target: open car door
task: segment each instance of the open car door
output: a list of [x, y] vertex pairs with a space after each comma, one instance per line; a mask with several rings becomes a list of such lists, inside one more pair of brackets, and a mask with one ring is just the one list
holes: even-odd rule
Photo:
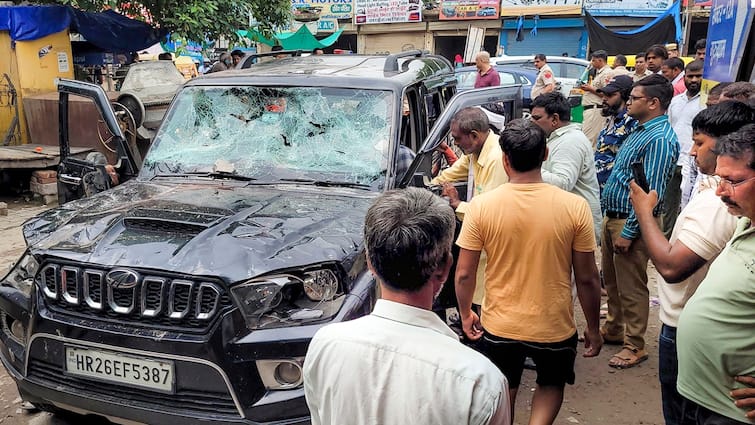
[[76, 95], [92, 99], [107, 128], [112, 135], [116, 151], [117, 163], [113, 166], [118, 176], [118, 181], [123, 182], [137, 175], [138, 169], [133, 154], [129, 148], [122, 130], [118, 123], [116, 115], [103, 88], [98, 85], [85, 82], [63, 79], [58, 79], [57, 83], [59, 95], [59, 140], [61, 161], [58, 168], [58, 196], [60, 204], [104, 191], [111, 187], [112, 181], [106, 170], [106, 163], [94, 160], [82, 160], [71, 156], [69, 135], [68, 102], [69, 95]]
[[[450, 138], [450, 127], [451, 121], [455, 114], [466, 107], [481, 107], [487, 114], [494, 129], [500, 131], [504, 125], [514, 119], [522, 117], [522, 90], [520, 85], [490, 87], [471, 90], [456, 94], [449, 102], [438, 118], [411, 165], [404, 176], [399, 176], [397, 187], [402, 188], [409, 186], [426, 187], [428, 182], [432, 179], [432, 161], [433, 153], [440, 143]], [[466, 182], [457, 182], [456, 186], [462, 199], [467, 192], [466, 187]], [[496, 110], [497, 113], [491, 112], [490, 109]]]
[[[471, 90], [456, 94], [449, 102], [437, 120], [406, 174], [399, 180], [397, 187], [403, 188], [408, 186], [427, 187], [435, 193], [440, 194], [441, 188], [429, 186], [429, 182], [432, 178], [432, 163], [433, 153], [440, 143], [450, 138], [450, 123], [455, 114], [466, 107], [482, 107], [494, 109], [504, 113], [493, 116], [487, 114], [491, 122], [491, 126], [496, 126], [490, 131], [500, 131], [510, 120], [522, 117], [522, 100], [521, 85], [505, 87], [501, 86]], [[442, 312], [448, 308], [456, 306], [456, 299], [454, 283], [455, 270], [459, 249], [455, 244], [452, 249], [454, 261], [449, 275], [433, 305], [433, 310], [440, 313], [443, 318], [446, 314]], [[467, 181], [454, 183], [462, 200], [466, 200]], [[455, 241], [461, 226], [458, 222], [454, 239]]]

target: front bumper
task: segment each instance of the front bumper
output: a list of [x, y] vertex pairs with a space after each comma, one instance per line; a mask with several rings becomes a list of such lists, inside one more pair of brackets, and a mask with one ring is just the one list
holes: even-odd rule
[[[31, 302], [14, 289], [3, 286], [0, 290], [0, 359], [15, 381], [23, 398], [30, 402], [76, 412], [97, 414], [116, 421], [125, 420], [153, 424], [204, 424], [208, 422], [235, 424], [309, 424], [309, 416], [302, 388], [274, 391], [266, 390], [256, 369], [256, 361], [264, 359], [290, 359], [304, 356], [312, 335], [323, 325], [239, 332], [239, 318], [229, 311], [207, 335], [188, 335], [149, 332], [136, 328], [127, 330], [60, 315], [46, 308], [41, 295]], [[146, 358], [172, 361], [175, 366], [175, 391], [169, 394], [71, 375], [66, 372], [65, 346], [74, 346]], [[366, 277], [360, 280], [361, 296], [349, 295], [334, 321], [343, 321], [369, 313], [374, 302], [370, 287], [375, 285]], [[26, 330], [26, 337], [23, 341], [11, 335], [10, 328], [13, 320], [20, 320]]]

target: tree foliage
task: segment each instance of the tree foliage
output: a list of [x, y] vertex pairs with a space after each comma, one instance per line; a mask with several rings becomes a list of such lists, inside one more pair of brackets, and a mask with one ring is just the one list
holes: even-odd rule
[[237, 38], [235, 30], [247, 28], [251, 16], [257, 21], [262, 32], [269, 32], [272, 28], [286, 24], [290, 18], [291, 0], [142, 0], [137, 2], [120, 0], [35, 0], [34, 3], [69, 5], [87, 11], [101, 11], [107, 9], [113, 9], [136, 19], [141, 19], [151, 24], [167, 30], [182, 38], [192, 40], [218, 39], [222, 36], [232, 40]]

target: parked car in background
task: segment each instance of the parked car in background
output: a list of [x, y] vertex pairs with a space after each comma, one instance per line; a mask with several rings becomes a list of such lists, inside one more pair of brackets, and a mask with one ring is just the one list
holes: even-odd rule
[[117, 101], [127, 107], [134, 117], [137, 125], [137, 134], [141, 139], [152, 139], [171, 101], [178, 90], [182, 87], [186, 80], [172, 61], [148, 61], [131, 65], [121, 86]]
[[[571, 105], [574, 106], [580, 103], [582, 92], [578, 89], [576, 84], [590, 64], [587, 60], [576, 58], [557, 56], [547, 56], [547, 62], [553, 71], [556, 79], [560, 83], [560, 92], [569, 99]], [[491, 63], [497, 65], [516, 66], [522, 69], [538, 72], [534, 64], [534, 54], [531, 56], [504, 56], [491, 58]]]
[[[523, 108], [527, 113], [530, 109], [531, 97], [531, 89], [536, 79], [537, 72], [532, 70], [516, 66], [506, 66], [498, 65], [494, 67], [500, 76], [501, 85], [505, 86], [508, 85], [521, 84], [522, 88]], [[468, 66], [456, 69], [457, 85], [457, 91], [465, 91], [473, 88], [477, 74], [477, 70], [475, 66]]]

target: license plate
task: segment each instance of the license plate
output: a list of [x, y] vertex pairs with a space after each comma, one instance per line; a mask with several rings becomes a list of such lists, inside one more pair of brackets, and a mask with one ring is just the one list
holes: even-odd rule
[[66, 346], [66, 369], [69, 374], [79, 376], [131, 386], [172, 393], [174, 389], [174, 383], [175, 379], [173, 362], [132, 356], [119, 353], [88, 349], [78, 347]]

